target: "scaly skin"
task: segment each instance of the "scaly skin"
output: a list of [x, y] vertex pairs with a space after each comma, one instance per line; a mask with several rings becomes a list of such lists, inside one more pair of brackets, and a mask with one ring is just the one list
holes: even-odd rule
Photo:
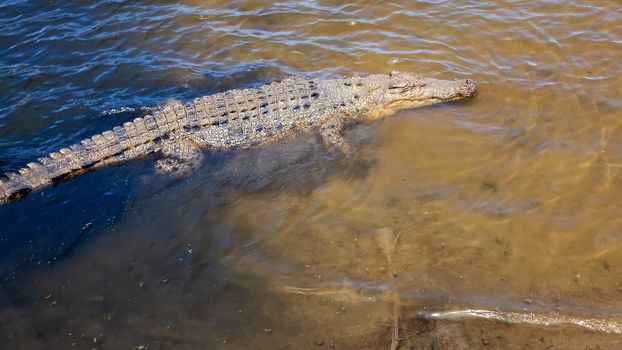
[[55, 180], [71, 176], [91, 167], [98, 167], [143, 156], [155, 152], [161, 152], [170, 158], [178, 158], [175, 162], [160, 163], [163, 171], [175, 171], [200, 153], [192, 148], [201, 147], [216, 149], [245, 148], [282, 139], [290, 135], [317, 129], [330, 147], [349, 154], [349, 147], [341, 136], [344, 128], [352, 122], [368, 121], [382, 118], [402, 109], [468, 98], [475, 94], [478, 85], [470, 80], [445, 81], [422, 77], [409, 73], [394, 73], [388, 74], [374, 74], [363, 78], [357, 77], [328, 80], [311, 80], [293, 77], [255, 89], [232, 90], [195, 99], [189, 103], [172, 102], [165, 105], [158, 111], [99, 134], [40, 159], [13, 173], [6, 174], [6, 179], [0, 181], [0, 204], [48, 185]]

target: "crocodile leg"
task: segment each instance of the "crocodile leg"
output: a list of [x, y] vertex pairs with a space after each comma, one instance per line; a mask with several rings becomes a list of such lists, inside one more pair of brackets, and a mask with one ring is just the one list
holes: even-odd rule
[[321, 126], [319, 130], [323, 141], [326, 145], [331, 153], [336, 156], [341, 155], [350, 158], [354, 153], [354, 149], [347, 140], [343, 137], [343, 131], [351, 122], [350, 118], [343, 117], [339, 117], [330, 120]]
[[189, 173], [199, 167], [203, 159], [203, 154], [196, 142], [188, 138], [181, 138], [171, 142], [165, 143], [161, 151], [164, 157], [164, 158], [157, 161], [155, 167], [161, 173], [166, 175], [181, 176], [187, 175]]

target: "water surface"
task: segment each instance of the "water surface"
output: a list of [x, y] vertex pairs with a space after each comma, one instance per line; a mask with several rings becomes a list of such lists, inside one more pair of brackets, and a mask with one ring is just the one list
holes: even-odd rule
[[392, 325], [398, 320], [402, 348], [617, 348], [622, 330], [622, 180], [622, 10], [616, 1], [376, 2], [317, 1], [299, 2], [219, 1], [141, 2], [101, 1], [55, 3], [17, 0], [0, 3], [0, 172], [11, 171], [36, 158], [139, 116], [171, 97], [184, 100], [233, 88], [252, 87], [294, 75], [323, 78], [401, 70], [443, 79], [470, 77], [481, 83], [477, 97], [469, 101], [401, 112], [383, 121], [353, 128], [346, 133], [358, 150], [354, 163], [333, 157], [313, 134], [246, 151], [209, 154], [201, 170], [184, 179], [166, 179], [153, 172], [156, 156], [88, 173], [0, 208], [0, 347], [15, 349], [82, 348], [112, 349], [281, 348], [387, 348]]

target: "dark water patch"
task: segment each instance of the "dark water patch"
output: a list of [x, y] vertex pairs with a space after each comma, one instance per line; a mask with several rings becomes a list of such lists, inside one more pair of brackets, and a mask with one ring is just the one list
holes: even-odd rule
[[208, 197], [197, 196], [205, 201], [202, 205], [220, 203], [224, 206], [232, 191], [248, 194], [268, 194], [275, 195], [285, 192], [307, 195], [334, 176], [364, 177], [371, 163], [359, 159], [348, 165], [344, 159], [323, 156], [327, 151], [314, 135], [310, 135], [268, 145], [257, 149], [225, 152], [213, 152], [206, 157], [205, 163], [197, 173], [186, 177], [173, 178], [154, 173], [151, 167], [156, 156], [143, 159], [138, 159], [107, 167], [94, 169], [61, 181], [55, 185], [33, 193], [20, 200], [0, 207], [0, 222], [4, 223], [0, 247], [1, 267], [0, 274], [5, 279], [15, 274], [19, 269], [52, 263], [62, 258], [79, 245], [81, 241], [99, 233], [114, 230], [115, 225], [126, 213], [129, 203], [153, 198], [172, 207], [184, 207], [180, 201], [193, 187], [200, 186], [203, 192], [209, 189]]
[[[271, 81], [286, 74], [276, 72], [277, 68], [267, 68], [255, 62], [220, 71], [210, 64], [192, 63], [178, 56], [183, 50], [161, 50], [161, 44], [146, 48], [142, 43], [161, 36], [166, 27], [176, 22], [181, 6], [155, 6], [138, 3], [122, 5], [116, 3], [76, 4], [61, 7], [36, 1], [6, 4], [2, 18], [5, 25], [2, 36], [4, 50], [0, 55], [0, 81], [0, 121], [6, 126], [0, 129], [0, 155], [8, 159], [4, 162], [17, 166], [99, 131], [126, 121], [122, 113], [114, 116], [108, 115], [104, 123], [95, 117], [105, 111], [127, 107], [156, 106], [171, 98], [186, 100], [236, 87], [254, 86], [261, 81]], [[181, 33], [168, 33], [172, 42], [179, 42]]]
[[[58, 184], [30, 194], [23, 199], [3, 205], [0, 209], [0, 220], [2, 227], [0, 234], [0, 276], [5, 279], [13, 275], [21, 268], [34, 268], [38, 265], [52, 263], [69, 253], [83, 240], [98, 232], [113, 230], [116, 223], [123, 215], [126, 201], [130, 198], [142, 168], [140, 164], [115, 166], [95, 170], [62, 181]], [[138, 159], [138, 163], [145, 163]]]

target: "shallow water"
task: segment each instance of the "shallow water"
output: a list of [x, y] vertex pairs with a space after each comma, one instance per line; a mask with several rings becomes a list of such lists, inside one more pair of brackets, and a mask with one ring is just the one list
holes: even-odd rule
[[233, 88], [255, 86], [294, 74], [323, 78], [399, 70], [445, 79], [469, 77], [481, 83], [477, 97], [469, 101], [402, 112], [381, 122], [355, 127], [346, 134], [357, 147], [357, 160], [352, 163], [331, 156], [312, 134], [247, 151], [210, 154], [199, 172], [180, 180], [164, 179], [153, 172], [154, 157], [94, 171], [0, 208], [0, 347], [16, 349], [77, 348], [314, 348], [388, 348], [389, 327], [399, 315], [401, 346], [444, 348], [549, 348], [619, 347], [622, 319], [622, 180], [622, 10], [616, 1], [378, 2], [313, 1], [309, 2], [209, 1], [84, 2], [3, 1], [0, 13], [0, 172], [11, 171], [42, 155], [129, 120], [169, 98], [187, 99]]

